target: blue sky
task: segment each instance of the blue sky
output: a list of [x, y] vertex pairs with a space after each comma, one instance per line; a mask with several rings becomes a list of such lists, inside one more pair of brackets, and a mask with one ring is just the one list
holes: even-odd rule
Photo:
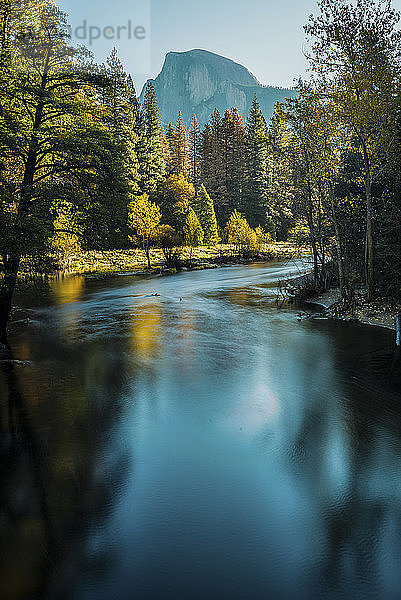
[[[87, 21], [87, 32], [81, 30], [79, 35], [87, 34], [84, 43], [88, 46], [89, 26], [93, 27], [94, 37], [106, 27], [112, 27], [90, 44], [98, 61], [102, 61], [114, 45], [118, 48], [127, 70], [133, 74], [139, 92], [146, 78], [156, 76], [162, 66], [165, 54], [170, 50], [181, 51], [196, 48], [204, 48], [234, 59], [252, 71], [262, 84], [289, 86], [300, 75], [305, 75], [306, 62], [303, 55], [304, 45], [303, 26], [311, 13], [317, 11], [316, 0], [200, 0], [193, 2], [186, 0], [96, 0], [59, 0], [60, 7], [68, 13], [74, 28]], [[401, 0], [393, 0], [393, 6], [401, 10]], [[131, 39], [122, 27], [127, 27], [130, 20]], [[120, 26], [120, 40], [116, 39], [118, 26]]]

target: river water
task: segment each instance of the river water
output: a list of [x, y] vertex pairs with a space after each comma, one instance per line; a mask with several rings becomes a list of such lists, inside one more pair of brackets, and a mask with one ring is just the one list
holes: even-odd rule
[[401, 397], [396, 384], [388, 381], [387, 373], [393, 336], [389, 331], [321, 320], [297, 322], [295, 308], [278, 308], [275, 301], [277, 282], [300, 269], [298, 262], [261, 264], [187, 273], [166, 277], [70, 278], [17, 301], [28, 309], [29, 326], [15, 324], [11, 342], [14, 362], [2, 361], [0, 372], [0, 599], [5, 600], [219, 600], [367, 599], [392, 600], [401, 598]]

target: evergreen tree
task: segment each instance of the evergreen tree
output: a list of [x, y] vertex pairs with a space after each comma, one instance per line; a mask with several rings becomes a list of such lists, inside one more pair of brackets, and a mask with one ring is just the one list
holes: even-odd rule
[[195, 213], [192, 207], [189, 207], [186, 217], [184, 227], [185, 243], [191, 248], [190, 261], [192, 257], [192, 248], [202, 245], [204, 240], [204, 233], [198, 218]]
[[127, 76], [127, 99], [128, 107], [126, 127], [126, 158], [127, 180], [129, 187], [129, 198], [131, 199], [140, 192], [139, 182], [139, 162], [137, 153], [138, 139], [137, 126], [140, 116], [140, 106], [137, 97], [134, 83], [130, 75]]
[[200, 157], [201, 133], [199, 123], [196, 115], [194, 115], [191, 122], [189, 133], [189, 180], [194, 186], [197, 193], [200, 186]]
[[188, 176], [188, 145], [185, 127], [183, 122], [182, 113], [179, 112], [175, 129], [173, 134], [170, 148], [172, 172], [179, 175], [181, 172], [186, 179]]
[[233, 108], [230, 110], [226, 110], [222, 123], [222, 130], [221, 134], [222, 140], [222, 147], [225, 169], [225, 186], [228, 203], [229, 212], [242, 207], [243, 201], [243, 195], [246, 182], [246, 129], [245, 124], [237, 109]]
[[201, 146], [201, 181], [210, 192], [214, 199], [216, 214], [219, 224], [222, 225], [225, 221], [229, 212], [229, 206], [227, 190], [225, 186], [225, 174], [224, 153], [222, 147], [222, 120], [219, 112], [216, 108], [209, 122], [205, 127], [202, 133]]
[[120, 188], [120, 194], [113, 190], [111, 194], [107, 194], [103, 185], [99, 185], [95, 203], [91, 208], [90, 215], [87, 215], [84, 233], [89, 246], [110, 248], [126, 244], [126, 230], [128, 202], [139, 193], [139, 165], [136, 150], [138, 139], [136, 128], [139, 108], [134, 85], [131, 77], [126, 74], [115, 47], [102, 70], [106, 83], [100, 96], [103, 107], [103, 120], [116, 145], [122, 170], [121, 176], [124, 181]]
[[266, 220], [268, 184], [267, 168], [268, 154], [268, 135], [266, 123], [255, 93], [247, 124], [247, 179], [244, 203], [244, 209], [245, 215], [251, 226], [264, 225]]
[[137, 149], [139, 164], [139, 171], [140, 187], [142, 191], [150, 195], [154, 194], [159, 184], [164, 180], [165, 174], [165, 162], [163, 154], [163, 149], [160, 114], [154, 88], [151, 82], [148, 82], [138, 124], [138, 142]]
[[214, 245], [219, 241], [218, 234], [217, 222], [213, 202], [206, 190], [205, 186], [202, 184], [197, 194], [193, 203], [193, 207], [201, 225], [204, 233], [204, 243], [207, 245]]
[[167, 175], [173, 174], [172, 157], [172, 153], [174, 146], [175, 129], [172, 123], [170, 122], [165, 133], [167, 147], [166, 152], [168, 148], [168, 154], [169, 160], [167, 165], [166, 163], [166, 171]]
[[171, 158], [170, 147], [166, 133], [164, 128], [162, 125], [161, 130], [161, 139], [163, 151], [163, 155], [166, 169], [166, 173], [170, 173], [171, 169]]

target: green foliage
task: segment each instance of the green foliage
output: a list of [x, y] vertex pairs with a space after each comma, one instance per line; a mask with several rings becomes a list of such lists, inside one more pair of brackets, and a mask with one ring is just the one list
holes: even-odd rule
[[256, 95], [255, 96], [247, 123], [247, 140], [246, 153], [247, 179], [244, 206], [244, 210], [247, 217], [252, 225], [265, 225], [266, 221], [268, 178], [267, 164], [268, 158], [268, 135], [266, 123], [260, 108]]
[[188, 145], [186, 132], [181, 112], [179, 112], [176, 125], [174, 129], [169, 131], [169, 136], [170, 142], [169, 141], [170, 156], [170, 166], [171, 172], [178, 175], [182, 174], [186, 180], [188, 176]]
[[289, 231], [288, 240], [291, 244], [292, 243], [297, 246], [301, 246], [306, 245], [310, 242], [310, 232], [308, 226], [303, 222], [299, 222]]
[[195, 191], [197, 192], [200, 186], [201, 176], [201, 171], [200, 167], [201, 161], [201, 131], [197, 117], [194, 115], [191, 122], [189, 133], [189, 173], [188, 177], [190, 182], [194, 185]]
[[201, 185], [200, 189], [193, 202], [193, 208], [198, 218], [204, 233], [204, 243], [207, 245], [213, 245], [219, 242], [217, 223], [213, 202], [206, 190], [205, 186]]
[[[236, 247], [239, 254], [244, 250], [255, 250], [258, 245], [258, 238], [256, 233], [249, 225], [247, 221], [238, 211], [234, 211], [228, 221], [225, 230], [226, 239], [228, 243], [233, 245]], [[261, 235], [261, 230], [259, 230], [259, 235]]]
[[159, 208], [156, 204], [151, 202], [147, 194], [143, 194], [130, 203], [128, 217], [128, 225], [131, 233], [130, 238], [134, 243], [139, 243], [144, 247], [156, 238], [157, 233], [161, 217], [161, 213]]
[[185, 179], [183, 172], [178, 175], [172, 174], [166, 179], [159, 190], [156, 197], [158, 203], [162, 208], [165, 221], [177, 231], [183, 232], [183, 229], [189, 207], [192, 204], [195, 194], [194, 186]]
[[204, 233], [199, 221], [193, 209], [189, 207], [185, 222], [184, 228], [185, 240], [186, 245], [192, 247], [196, 247], [202, 245], [204, 240]]
[[233, 209], [241, 208], [245, 200], [244, 196], [247, 178], [246, 157], [246, 139], [247, 135], [245, 125], [236, 108], [226, 111], [222, 119], [217, 109], [202, 133], [200, 141], [199, 159], [201, 174], [200, 180], [213, 197], [218, 224], [222, 227]]
[[255, 233], [257, 242], [259, 247], [260, 247], [265, 244], [267, 244], [273, 241], [271, 234], [263, 229], [262, 227], [258, 225], [255, 229]]
[[128, 217], [128, 226], [131, 233], [130, 238], [131, 241], [142, 246], [147, 256], [149, 269], [151, 268], [149, 252], [150, 248], [158, 239], [158, 230], [161, 219], [161, 212], [158, 206], [149, 200], [149, 197], [146, 193], [136, 198], [129, 206]]
[[164, 180], [166, 168], [162, 138], [162, 129], [160, 115], [154, 87], [150, 81], [146, 89], [143, 105], [138, 119], [137, 130], [138, 137], [137, 152], [139, 163], [139, 184], [142, 191], [151, 195], [155, 193], [158, 187]]

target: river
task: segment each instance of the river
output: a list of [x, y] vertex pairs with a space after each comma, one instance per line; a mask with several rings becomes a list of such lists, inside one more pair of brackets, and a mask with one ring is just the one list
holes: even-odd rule
[[48, 289], [16, 299], [29, 313], [29, 325], [15, 323], [11, 343], [14, 362], [2, 361], [0, 368], [0, 599], [5, 600], [228, 600], [400, 599], [401, 591], [401, 396], [395, 383], [388, 382], [387, 371], [393, 335], [390, 331], [324, 320], [296, 321], [296, 307], [276, 307], [276, 282], [300, 270], [297, 261], [225, 268], [160, 277], [71, 278], [53, 282]]

